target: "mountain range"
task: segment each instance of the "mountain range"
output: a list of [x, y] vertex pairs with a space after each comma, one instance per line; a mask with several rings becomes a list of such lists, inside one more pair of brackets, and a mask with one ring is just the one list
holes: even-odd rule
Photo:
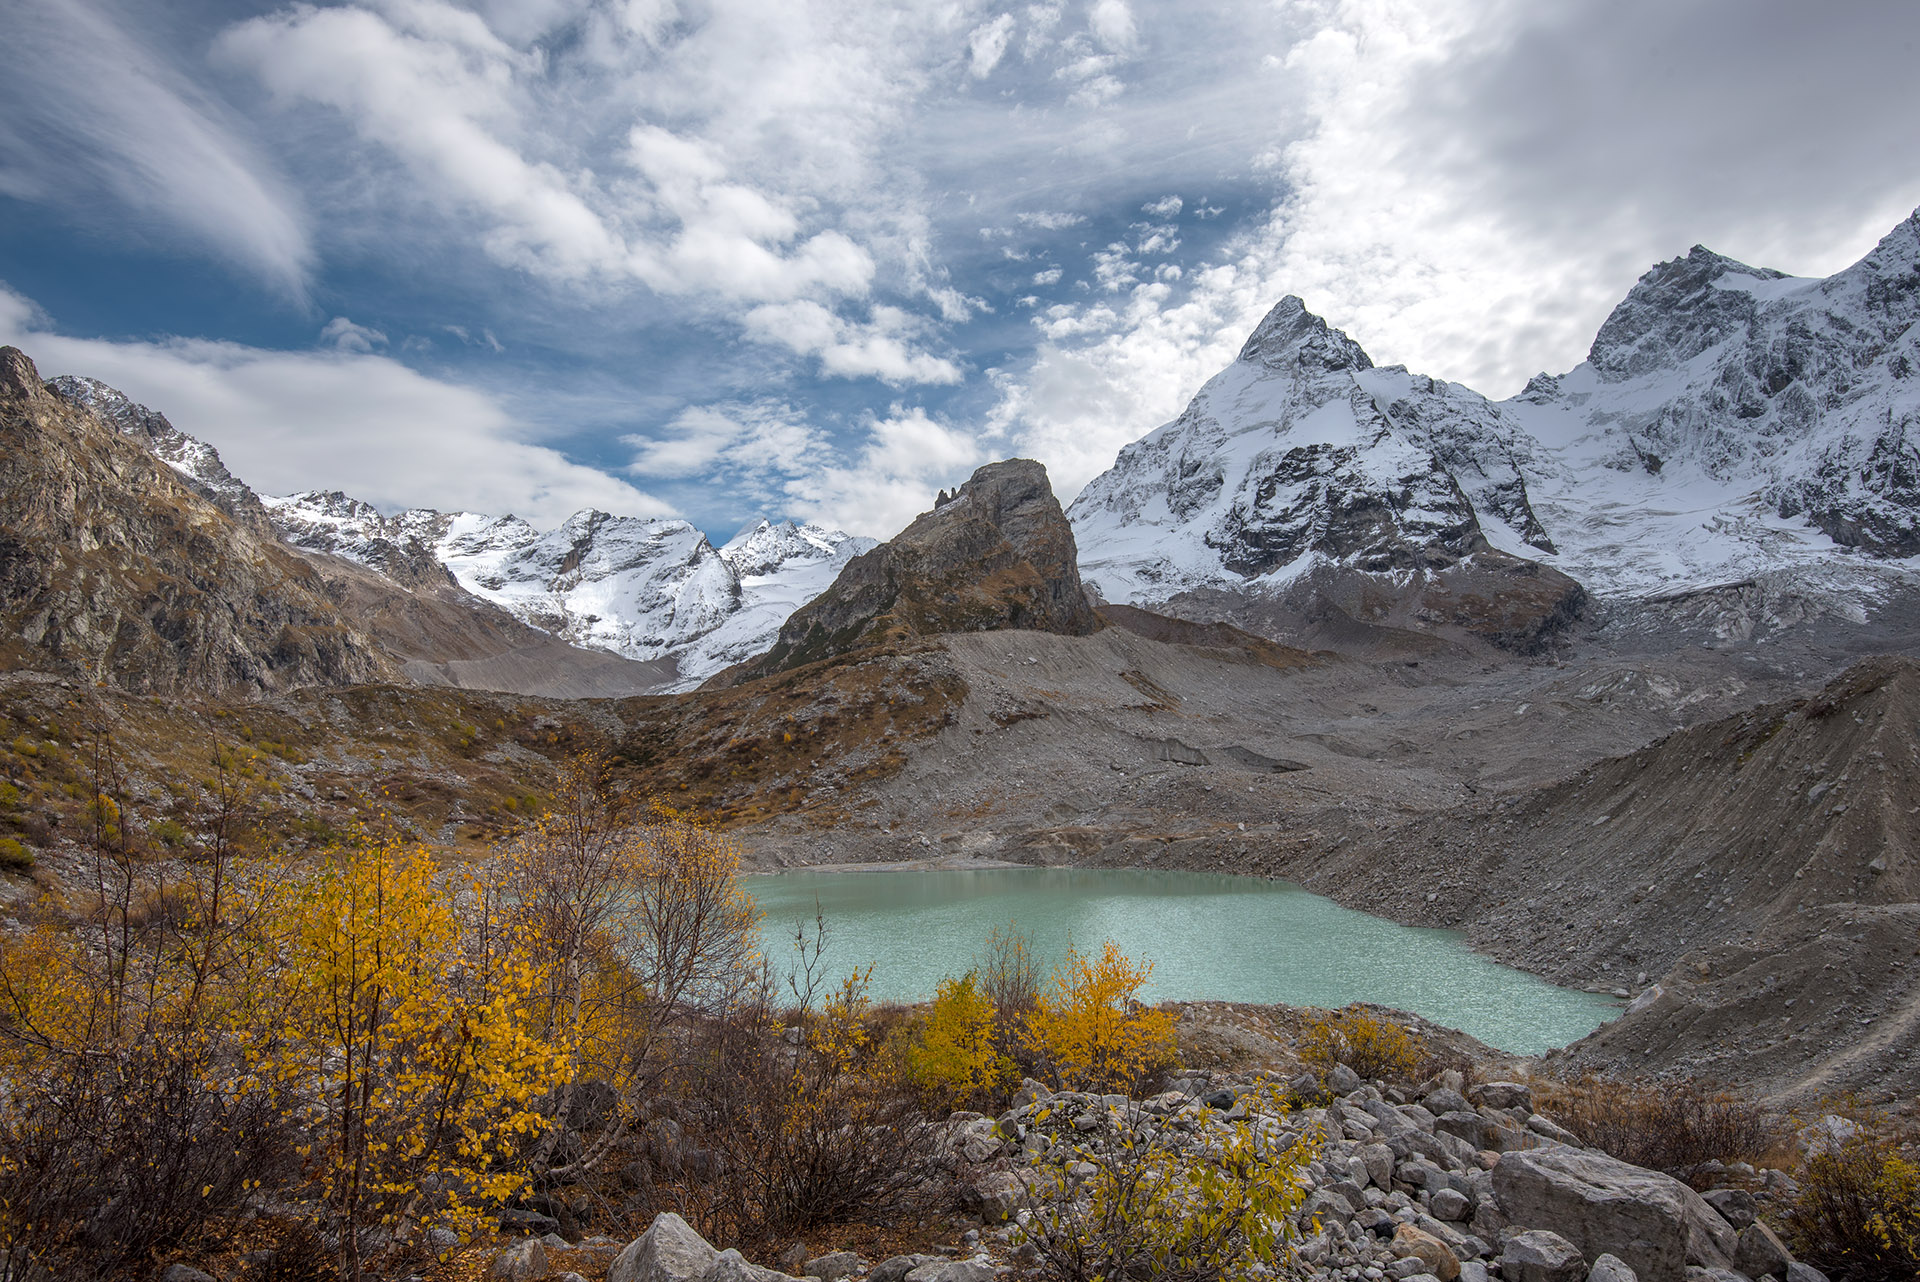
[[[1920, 211], [1855, 265], [1822, 280], [1746, 266], [1700, 247], [1648, 271], [1602, 325], [1584, 362], [1502, 401], [1401, 368], [1375, 366], [1360, 345], [1288, 296], [1260, 322], [1233, 363], [1203, 386], [1182, 415], [1123, 450], [1067, 509], [1082, 576], [1097, 598], [1197, 620], [1231, 622], [1278, 641], [1377, 653], [1479, 643], [1525, 654], [1550, 651], [1583, 616], [1685, 606], [1710, 635], [1750, 635], [1813, 616], [1860, 623], [1874, 604], [1912, 588], [1920, 549]], [[228, 471], [215, 450], [114, 389], [84, 376], [59, 376], [45, 385], [53, 397], [138, 444], [249, 535], [312, 558], [342, 600], [424, 632], [395, 653], [412, 679], [574, 693], [688, 689], [777, 645], [783, 625], [876, 542], [812, 524], [757, 522], [718, 548], [688, 522], [583, 511], [545, 532], [516, 517], [416, 509], [390, 514], [336, 491], [262, 497]], [[525, 633], [450, 645], [470, 625], [498, 633], [503, 614]], [[619, 656], [629, 667], [578, 658], [578, 650]]]

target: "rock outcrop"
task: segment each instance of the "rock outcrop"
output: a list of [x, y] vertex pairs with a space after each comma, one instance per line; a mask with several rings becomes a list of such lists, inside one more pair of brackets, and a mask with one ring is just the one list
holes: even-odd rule
[[1081, 582], [1073, 533], [1053, 494], [1044, 467], [1030, 460], [1015, 459], [982, 467], [953, 494], [890, 541], [851, 560], [830, 588], [798, 611], [784, 624], [771, 651], [716, 678], [718, 683], [732, 683], [879, 646], [945, 633], [1021, 629], [1085, 636], [1102, 626]]

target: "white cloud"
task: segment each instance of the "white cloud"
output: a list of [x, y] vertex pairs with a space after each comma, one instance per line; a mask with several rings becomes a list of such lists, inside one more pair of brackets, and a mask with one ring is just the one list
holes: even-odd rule
[[1160, 219], [1170, 219], [1178, 215], [1184, 207], [1183, 198], [1176, 194], [1172, 194], [1148, 203], [1141, 207], [1141, 211]]
[[1004, 55], [1014, 31], [1015, 21], [1012, 15], [1003, 13], [973, 29], [968, 38], [970, 71], [974, 77], [983, 79], [990, 75]]
[[1032, 283], [1037, 286], [1048, 286], [1056, 284], [1063, 278], [1064, 270], [1058, 266], [1035, 273], [1032, 279]]
[[961, 382], [962, 372], [953, 362], [914, 350], [903, 337], [917, 328], [912, 317], [896, 309], [876, 305], [869, 322], [861, 324], [845, 320], [815, 301], [799, 301], [756, 307], [744, 319], [749, 335], [763, 342], [785, 347], [799, 355], [817, 357], [823, 374], [845, 378], [874, 377], [893, 385], [912, 383], [949, 384]]
[[1089, 25], [1097, 41], [1108, 50], [1122, 52], [1133, 49], [1139, 38], [1132, 13], [1125, 0], [1096, 0], [1090, 12]]
[[103, 194], [148, 234], [167, 239], [182, 237], [259, 277], [284, 294], [303, 299], [314, 257], [303, 210], [265, 158], [218, 103], [155, 52], [155, 41], [138, 36], [126, 15], [105, 0], [19, 0], [6, 10], [8, 107], [0, 126], [0, 189], [23, 199], [55, 200], [87, 224], [98, 222]]
[[344, 352], [371, 353], [375, 347], [385, 347], [388, 343], [388, 337], [382, 331], [357, 324], [346, 317], [340, 316], [332, 319], [320, 332], [321, 342]]
[[959, 482], [988, 458], [981, 444], [971, 433], [937, 422], [922, 409], [893, 406], [886, 417], [868, 421], [865, 441], [851, 459], [828, 463], [787, 481], [786, 492], [797, 514], [858, 534], [890, 539], [916, 516], [931, 508], [937, 491]]
[[97, 378], [168, 416], [178, 427], [218, 448], [232, 472], [264, 494], [338, 488], [388, 510], [417, 506], [517, 514], [540, 525], [555, 524], [588, 505], [627, 515], [669, 515], [670, 506], [601, 471], [572, 462], [554, 449], [523, 443], [525, 428], [482, 392], [425, 377], [387, 357], [352, 351], [279, 352], [208, 340], [122, 342], [68, 337], [55, 332], [32, 302], [0, 286], [0, 340], [26, 350], [45, 378], [66, 372]]

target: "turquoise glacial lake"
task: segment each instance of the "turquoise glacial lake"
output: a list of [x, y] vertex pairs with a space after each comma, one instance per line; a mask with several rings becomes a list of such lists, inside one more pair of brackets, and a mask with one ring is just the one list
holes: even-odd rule
[[1221, 875], [1140, 870], [1024, 869], [801, 872], [743, 877], [740, 884], [762, 908], [762, 944], [778, 973], [792, 970], [794, 927], [823, 915], [829, 928], [824, 970], [836, 980], [856, 967], [872, 966], [871, 993], [876, 1000], [914, 1001], [930, 998], [941, 978], [963, 974], [979, 962], [990, 929], [1013, 923], [1030, 938], [1045, 974], [1071, 943], [1087, 952], [1112, 938], [1129, 956], [1154, 962], [1145, 1000], [1221, 1000], [1335, 1007], [1362, 1000], [1410, 1011], [1511, 1053], [1534, 1054], [1576, 1040], [1619, 1012], [1613, 999], [1559, 987], [1471, 952], [1458, 932], [1402, 926], [1348, 909], [1288, 883]]

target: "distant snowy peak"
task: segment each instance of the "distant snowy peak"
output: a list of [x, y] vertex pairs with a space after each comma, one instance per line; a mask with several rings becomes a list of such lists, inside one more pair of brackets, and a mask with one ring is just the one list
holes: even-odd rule
[[93, 378], [65, 375], [52, 379], [45, 385], [55, 396], [91, 413], [126, 436], [134, 438], [186, 480], [199, 493], [232, 515], [253, 521], [259, 515], [259, 500], [252, 490], [229, 472], [215, 449], [173, 426], [163, 415], [131, 400], [119, 391]]
[[854, 536], [813, 523], [797, 524], [789, 520], [776, 524], [762, 519], [744, 528], [718, 551], [742, 578], [765, 576], [800, 563], [824, 560], [843, 561], [877, 546], [878, 540]]
[[1474, 500], [1496, 517], [1516, 542], [1544, 538], [1531, 511], [1518, 461], [1525, 445], [1483, 398], [1398, 368], [1377, 369], [1358, 344], [1288, 296], [1262, 320], [1233, 364], [1206, 384], [1180, 417], [1122, 450], [1114, 466], [1085, 489], [1069, 510], [1086, 577], [1108, 600], [1153, 601], [1205, 586], [1277, 588], [1319, 565], [1344, 565], [1375, 574], [1446, 568], [1487, 545]]
[[1288, 296], [1259, 323], [1233, 364], [1206, 384], [1180, 417], [1121, 450], [1113, 468], [1088, 485], [1070, 510], [1086, 579], [1111, 600], [1149, 603], [1208, 586], [1267, 594], [1326, 567], [1392, 577], [1445, 565], [1485, 547], [1559, 568], [1603, 595], [1653, 598], [1785, 571], [1825, 582], [1876, 582], [1884, 575], [1847, 551], [1893, 560], [1920, 557], [1920, 210], [1858, 263], [1825, 280], [1751, 267], [1703, 248], [1649, 270], [1601, 326], [1586, 361], [1563, 376], [1541, 375], [1506, 403], [1396, 367], [1376, 368], [1359, 345]]

